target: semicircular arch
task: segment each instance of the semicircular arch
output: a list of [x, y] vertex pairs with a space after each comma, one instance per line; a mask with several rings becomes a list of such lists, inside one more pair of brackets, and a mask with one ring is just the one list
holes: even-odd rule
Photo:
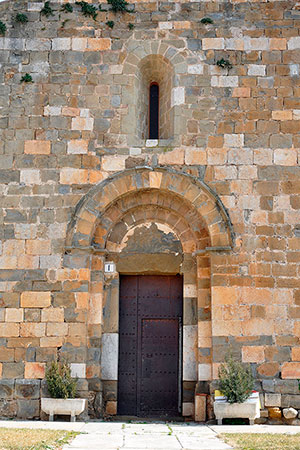
[[[182, 208], [182, 215], [190, 213], [206, 229], [210, 239], [210, 246], [217, 248], [230, 248], [233, 244], [233, 231], [229, 216], [223, 204], [215, 192], [205, 183], [190, 175], [165, 168], [155, 168], [143, 167], [124, 171], [115, 174], [91, 189], [78, 204], [76, 210], [68, 228], [66, 243], [67, 247], [84, 248], [91, 246], [95, 231], [101, 222], [107, 237], [109, 230], [121, 219], [123, 214], [129, 209], [135, 207], [140, 203], [136, 200], [140, 196], [153, 196], [163, 193], [168, 202], [173, 205], [173, 209]], [[130, 202], [122, 205], [126, 197], [130, 198]]]

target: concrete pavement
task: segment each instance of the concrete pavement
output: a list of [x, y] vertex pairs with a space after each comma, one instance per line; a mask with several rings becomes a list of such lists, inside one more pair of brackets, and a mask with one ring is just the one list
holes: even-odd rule
[[214, 425], [204, 425], [192, 423], [172, 423], [156, 422], [158, 423], [128, 422], [74, 422], [76, 423], [64, 422], [22, 421], [0, 421], [0, 427], [19, 428], [52, 429], [56, 429], [82, 432], [70, 444], [63, 447], [63, 450], [180, 450], [228, 450], [233, 449], [218, 438], [218, 434], [225, 433], [278, 433], [293, 434], [300, 433], [300, 426], [268, 425], [239, 426], [227, 425], [220, 426]]

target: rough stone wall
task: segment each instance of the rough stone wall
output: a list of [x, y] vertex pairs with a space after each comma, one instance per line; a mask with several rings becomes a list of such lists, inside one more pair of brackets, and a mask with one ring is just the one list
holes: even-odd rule
[[[61, 3], [51, 2], [55, 15], [46, 17], [40, 14], [43, 2], [17, 1], [0, 2], [1, 20], [8, 26], [5, 36], [0, 38], [0, 180], [1, 184], [0, 307], [0, 390], [1, 416], [39, 417], [39, 401], [46, 362], [60, 353], [72, 362], [72, 371], [80, 378], [80, 395], [90, 398], [90, 414], [99, 414], [101, 409], [100, 360], [100, 336], [95, 333], [88, 337], [95, 324], [88, 322], [89, 288], [96, 303], [99, 298], [102, 262], [95, 258], [92, 267], [88, 255], [82, 254], [69, 266], [70, 255], [65, 255], [66, 230], [77, 204], [92, 187], [114, 173], [137, 166], [168, 167], [195, 176], [209, 185], [219, 196], [228, 211], [235, 235], [234, 249], [227, 252], [213, 252], [198, 270], [198, 290], [206, 289], [211, 280], [211, 315], [206, 303], [205, 323], [211, 330], [211, 338], [198, 330], [199, 362], [199, 379], [205, 381], [216, 378], [218, 366], [229, 346], [245, 362], [251, 363], [260, 390], [267, 393], [266, 406], [300, 407], [298, 383], [300, 376], [300, 219], [299, 145], [300, 111], [300, 9], [296, 1], [248, 2], [137, 2], [132, 5], [133, 13], [114, 14], [102, 3], [96, 21], [82, 15], [76, 4], [73, 13], [61, 13]], [[175, 70], [171, 82], [172, 138], [155, 142], [143, 141], [137, 133], [140, 66], [146, 56], [161, 55]], [[15, 23], [16, 12], [27, 13], [28, 24]], [[215, 65], [222, 57], [232, 63], [231, 70]], [[25, 72], [32, 75], [33, 83], [19, 83]], [[209, 16], [215, 23], [206, 26], [199, 21]], [[98, 274], [95, 280], [90, 277], [91, 267]], [[116, 22], [112, 30], [105, 23], [110, 20]], [[199, 317], [203, 313], [198, 298]]]

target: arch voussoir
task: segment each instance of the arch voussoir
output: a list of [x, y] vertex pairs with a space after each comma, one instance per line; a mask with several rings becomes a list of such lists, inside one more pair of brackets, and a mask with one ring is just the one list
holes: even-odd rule
[[[67, 239], [67, 245], [80, 247], [90, 245], [97, 226], [103, 227], [103, 233], [101, 243], [104, 244], [107, 237], [114, 224], [120, 221], [125, 214], [131, 209], [136, 208], [140, 205], [153, 205], [166, 211], [165, 215], [174, 226], [174, 221], [181, 222], [177, 215], [186, 219], [191, 232], [196, 240], [198, 235], [209, 236], [211, 247], [232, 247], [232, 234], [231, 223], [224, 206], [214, 192], [204, 183], [189, 175], [162, 168], [155, 168], [143, 167], [124, 171], [118, 173], [96, 186], [80, 203], [70, 224]], [[151, 216], [144, 214], [145, 220]]]

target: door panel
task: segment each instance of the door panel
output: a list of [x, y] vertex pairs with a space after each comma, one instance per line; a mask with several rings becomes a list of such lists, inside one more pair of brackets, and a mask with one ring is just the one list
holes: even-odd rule
[[120, 325], [118, 395], [118, 414], [124, 415], [157, 416], [178, 416], [178, 408], [179, 384], [178, 379], [180, 370], [179, 363], [179, 341], [182, 313], [182, 276], [121, 276], [120, 281]]
[[150, 414], [155, 412], [162, 413], [162, 412], [176, 415], [178, 406], [178, 357], [179, 329], [179, 323], [178, 319], [144, 319], [142, 322], [141, 369], [140, 396], [140, 411]]

